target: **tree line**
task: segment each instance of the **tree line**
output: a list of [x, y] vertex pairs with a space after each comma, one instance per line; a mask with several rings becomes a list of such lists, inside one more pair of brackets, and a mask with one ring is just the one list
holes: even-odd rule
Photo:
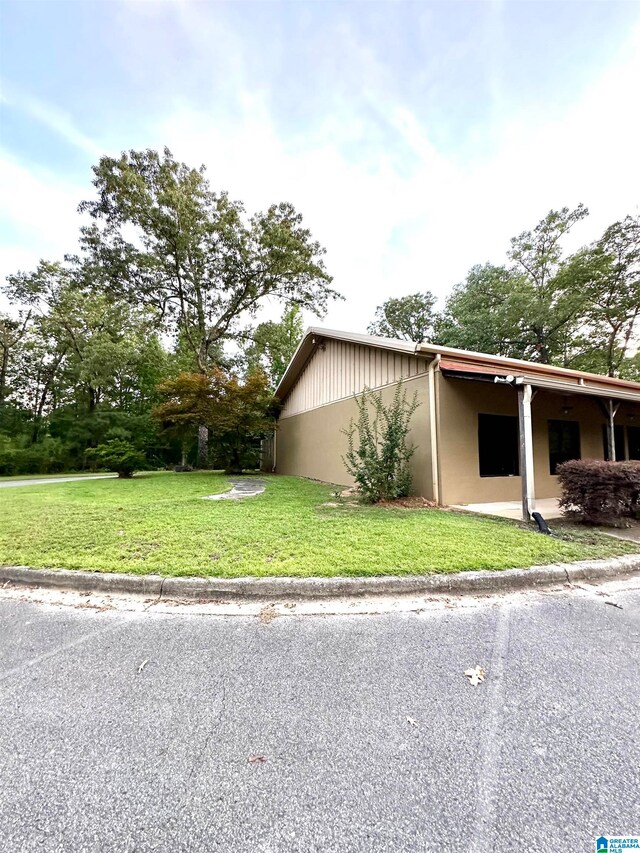
[[454, 347], [632, 379], [640, 380], [640, 364], [638, 332], [640, 317], [640, 217], [630, 215], [608, 227], [598, 240], [570, 255], [564, 251], [565, 238], [573, 226], [588, 215], [588, 210], [581, 204], [573, 210], [551, 211], [535, 228], [512, 238], [505, 265], [486, 264], [473, 266], [464, 281], [454, 286], [441, 311], [436, 311], [436, 296], [427, 291], [389, 300], [379, 307], [368, 331], [373, 334]]
[[[272, 430], [278, 407], [273, 392], [302, 336], [302, 311], [323, 317], [331, 301], [340, 298], [324, 265], [325, 249], [315, 240], [292, 205], [283, 202], [251, 215], [225, 192], [213, 192], [203, 167], [194, 170], [165, 151], [128, 151], [117, 158], [103, 157], [93, 169], [93, 195], [80, 204], [79, 248], [76, 253], [9, 276], [1, 289], [12, 305], [9, 314], [0, 314], [0, 475], [111, 467], [126, 474], [139, 467], [224, 467], [229, 471], [256, 466], [260, 439]], [[465, 281], [454, 287], [441, 312], [429, 291], [391, 299], [378, 308], [368, 331], [375, 334], [436, 343], [640, 379], [640, 362], [635, 351], [640, 300], [640, 221], [631, 216], [609, 227], [598, 241], [567, 257], [563, 252], [563, 238], [588, 212], [582, 207], [550, 212], [535, 229], [513, 238], [505, 265], [473, 266]], [[278, 321], [259, 322], [266, 306], [281, 317]]]
[[[91, 468], [104, 463], [114, 468], [120, 459], [123, 471], [143, 465], [221, 465], [230, 469], [255, 465], [258, 440], [272, 427], [275, 403], [273, 391], [302, 335], [302, 310], [323, 317], [331, 299], [338, 298], [324, 264], [324, 249], [304, 226], [301, 215], [288, 203], [273, 204], [264, 212], [248, 215], [241, 203], [211, 189], [203, 167], [195, 169], [177, 161], [168, 149], [124, 152], [119, 158], [102, 157], [93, 170], [94, 196], [80, 204], [79, 252], [60, 261], [41, 261], [35, 270], [10, 275], [2, 289], [12, 306], [11, 314], [0, 316], [0, 474]], [[281, 321], [257, 322], [266, 304], [280, 307]]]

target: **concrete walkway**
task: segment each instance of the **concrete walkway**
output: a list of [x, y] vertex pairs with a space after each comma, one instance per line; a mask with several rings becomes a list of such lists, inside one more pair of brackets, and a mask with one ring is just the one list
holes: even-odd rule
[[[517, 520], [521, 520], [522, 516], [522, 506], [520, 501], [506, 501], [504, 502], [494, 502], [454, 505], [452, 508], [483, 514], [497, 516]], [[559, 507], [559, 500], [554, 498], [547, 499], [538, 499], [535, 503], [535, 511], [540, 512], [543, 517], [547, 520], [561, 517], [562, 513]]]
[[73, 482], [77, 481], [110, 478], [116, 477], [116, 474], [95, 474], [97, 475], [81, 476], [51, 477], [49, 478], [30, 478], [0, 481], [0, 488], [5, 488], [26, 486], [43, 485], [64, 482]]
[[210, 500], [236, 500], [244, 498], [257, 496], [265, 491], [265, 484], [264, 480], [257, 478], [238, 478], [229, 480], [232, 484], [232, 488], [225, 492], [212, 495], [203, 496], [203, 499]]

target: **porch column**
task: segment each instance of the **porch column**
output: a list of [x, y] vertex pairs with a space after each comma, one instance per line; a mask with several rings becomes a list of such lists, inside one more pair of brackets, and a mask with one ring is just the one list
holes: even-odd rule
[[531, 514], [535, 509], [534, 463], [533, 456], [533, 445], [531, 411], [531, 403], [533, 395], [531, 385], [527, 384], [518, 387], [519, 438], [520, 471], [522, 490], [522, 516], [525, 521], [531, 521]]
[[609, 399], [606, 408], [606, 412], [608, 420], [607, 430], [608, 448], [608, 452], [609, 460], [615, 462], [616, 460], [615, 433], [615, 416], [618, 410], [620, 403], [614, 405], [613, 399]]

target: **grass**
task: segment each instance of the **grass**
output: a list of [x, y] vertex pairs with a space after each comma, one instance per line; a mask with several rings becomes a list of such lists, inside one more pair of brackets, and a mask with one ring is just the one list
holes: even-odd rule
[[367, 507], [336, 502], [330, 486], [290, 477], [268, 476], [265, 494], [239, 501], [203, 501], [201, 496], [225, 491], [230, 486], [224, 475], [208, 473], [156, 473], [127, 480], [107, 479], [0, 489], [0, 564], [173, 575], [272, 576], [400, 575], [480, 569], [497, 569], [617, 555], [639, 550], [633, 544], [591, 532], [563, 528], [562, 539], [545, 537], [514, 522], [440, 510]]

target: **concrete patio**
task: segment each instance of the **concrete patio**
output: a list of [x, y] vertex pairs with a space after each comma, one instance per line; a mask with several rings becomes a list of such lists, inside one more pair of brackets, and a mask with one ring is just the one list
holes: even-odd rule
[[[505, 501], [503, 502], [496, 502], [465, 504], [453, 505], [452, 508], [483, 514], [508, 518], [518, 520], [522, 520], [522, 505], [521, 501]], [[534, 510], [540, 513], [547, 520], [561, 517], [562, 513], [559, 507], [559, 499], [554, 498], [536, 500]]]

